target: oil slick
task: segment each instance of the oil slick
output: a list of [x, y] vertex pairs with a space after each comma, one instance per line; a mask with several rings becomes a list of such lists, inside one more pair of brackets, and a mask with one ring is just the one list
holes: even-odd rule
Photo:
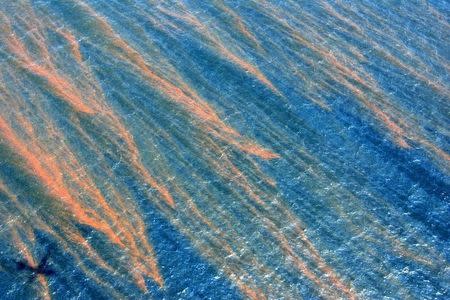
[[[153, 212], [166, 221], [215, 271], [228, 287], [238, 289], [242, 299], [296, 299], [305, 298], [348, 299], [369, 298], [387, 294], [402, 298], [421, 298], [425, 289], [438, 298], [447, 290], [443, 278], [448, 275], [448, 218], [442, 213], [448, 209], [448, 116], [450, 89], [445, 80], [449, 64], [444, 49], [448, 44], [448, 5], [422, 1], [405, 8], [384, 2], [305, 1], [166, 1], [22, 0], [0, 4], [0, 220], [0, 235], [8, 249], [0, 254], [18, 263], [19, 269], [34, 272], [36, 280], [22, 288], [30, 295], [44, 299], [60, 298], [65, 288], [89, 298], [82, 286], [81, 277], [106, 298], [145, 297], [190, 298], [174, 292], [173, 270], [163, 264], [171, 258], [158, 237], [159, 226], [150, 216]], [[410, 19], [420, 23], [416, 37], [407, 23]], [[41, 252], [50, 244], [60, 249], [49, 256]], [[65, 276], [64, 259], [78, 275]], [[0, 272], [6, 272], [9, 263], [1, 256]], [[402, 40], [403, 29], [413, 38]], [[426, 21], [419, 16], [423, 11], [430, 17]], [[424, 208], [423, 199], [429, 199], [430, 207]], [[392, 14], [393, 19], [385, 21], [384, 14]], [[178, 268], [196, 268], [188, 263]], [[414, 94], [406, 88], [418, 87]], [[45, 267], [49, 258], [53, 268]]]

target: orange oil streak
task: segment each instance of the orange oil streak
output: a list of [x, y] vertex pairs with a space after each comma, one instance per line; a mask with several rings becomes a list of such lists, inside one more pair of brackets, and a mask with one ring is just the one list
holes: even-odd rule
[[[73, 197], [63, 183], [63, 180], [60, 174], [62, 174], [61, 169], [56, 165], [42, 165], [40, 158], [49, 162], [53, 160], [49, 156], [43, 153], [40, 153], [39, 158], [29, 150], [25, 143], [18, 138], [12, 129], [4, 119], [0, 116], [0, 133], [8, 143], [24, 160], [30, 169], [31, 173], [37, 177], [47, 188], [51, 187], [50, 193], [55, 197], [63, 201], [78, 218], [81, 222], [91, 226], [100, 230], [110, 237], [113, 242], [120, 245], [123, 245], [115, 234], [105, 223], [96, 221], [98, 217], [96, 213], [90, 209], [85, 208], [77, 201]], [[34, 145], [36, 150], [38, 146]]]
[[82, 54], [81, 53], [79, 44], [77, 40], [73, 34], [70, 31], [66, 30], [59, 30], [58, 32], [64, 37], [70, 46], [71, 48], [71, 52], [74, 57], [79, 64], [81, 64], [83, 60]]
[[346, 295], [350, 299], [357, 299], [357, 297], [350, 287], [347, 286], [339, 277], [331, 267], [329, 267], [320, 255], [320, 254], [313, 244], [308, 238], [303, 230], [301, 225], [296, 217], [292, 215], [290, 211], [282, 205], [281, 208], [284, 212], [286, 217], [290, 220], [291, 224], [295, 224], [295, 232], [297, 236], [299, 236], [302, 241], [306, 246], [312, 257], [316, 263], [319, 269], [325, 273], [332, 284]]
[[[49, 187], [51, 186], [49, 178], [55, 173], [68, 173], [76, 185], [83, 188], [97, 203], [111, 220], [116, 223], [117, 219], [113, 211], [108, 207], [99, 191], [94, 188], [92, 183], [82, 178], [88, 178], [88, 174], [80, 171], [80, 167], [71, 153], [66, 153], [69, 157], [68, 162], [59, 166], [54, 158], [43, 156], [44, 163], [36, 163], [36, 157], [24, 150], [26, 147], [24, 141], [20, 140], [7, 123], [5, 127], [6, 120], [2, 119], [2, 123], [1, 132], [6, 135], [9, 142], [13, 141], [13, 145], [21, 145], [19, 153], [28, 158], [31, 162], [32, 168], [37, 169], [39, 178], [44, 181], [44, 185]], [[132, 160], [136, 164], [140, 163], [138, 159], [137, 150], [134, 145], [131, 138], [128, 138], [124, 127], [116, 126], [120, 136], [125, 137], [126, 142], [129, 146], [130, 153], [137, 153], [132, 155]], [[77, 233], [73, 233], [68, 237], [74, 242], [82, 244], [82, 246], [90, 248], [89, 244], [82, 236]], [[71, 192], [68, 187], [64, 186], [59, 189], [52, 188], [52, 194], [67, 196], [67, 199], [71, 197]], [[139, 286], [144, 290], [145, 283], [139, 274], [134, 276]], [[140, 269], [145, 269], [145, 268], [133, 259], [133, 265]], [[33, 132], [28, 129], [30, 140], [34, 136]], [[117, 236], [117, 242], [125, 240], [124, 238]], [[116, 121], [114, 118], [103, 111], [111, 119], [108, 121]], [[234, 135], [238, 134], [231, 130], [227, 134]], [[61, 193], [62, 188], [67, 189], [67, 193]], [[90, 217], [94, 216], [100, 218], [94, 211]], [[155, 280], [162, 285], [162, 280]], [[96, 112], [100, 112], [99, 108], [97, 105]], [[54, 128], [54, 134], [58, 135], [58, 133]], [[41, 149], [33, 143], [36, 149]], [[90, 256], [95, 255], [91, 250]], [[49, 165], [56, 165], [50, 168]], [[130, 239], [129, 235], [126, 240]], [[138, 255], [136, 253], [133, 257]], [[43, 151], [37, 151], [40, 153]], [[255, 149], [253, 145], [251, 146]]]
[[[309, 279], [325, 290], [329, 290], [329, 287], [322, 282], [317, 275], [313, 273], [311, 269], [307, 266], [305, 262], [300, 259], [290, 245], [286, 236], [275, 224], [260, 213], [251, 205], [242, 203], [260, 219], [264, 220], [264, 224], [270, 228], [272, 233], [279, 243], [281, 248], [286, 255], [292, 259], [297, 269]], [[219, 173], [227, 178], [239, 186], [257, 203], [263, 207], [268, 211], [271, 211], [268, 206], [254, 190], [258, 187], [252, 187], [240, 170], [230, 161], [225, 153], [221, 153], [221, 163], [217, 163], [213, 160], [208, 159], [213, 166], [218, 169]], [[309, 250], [319, 269], [323, 271], [328, 277], [332, 284], [346, 295], [350, 299], [356, 299], [356, 295], [343, 283], [330, 267], [328, 267], [312, 244], [302, 230], [297, 230], [297, 234], [299, 234]], [[283, 214], [290, 220], [290, 224], [298, 224], [295, 217], [291, 215], [287, 208], [281, 207]]]
[[226, 58], [247, 72], [251, 74], [276, 94], [281, 94], [272, 83], [259, 69], [235, 54], [225, 46], [223, 42], [215, 35], [203, 24], [196, 18], [192, 15], [184, 14], [183, 15], [177, 14], [165, 9], [161, 9], [161, 11], [178, 19], [184, 20], [196, 28], [199, 33], [202, 34], [202, 37], [210, 41], [217, 50]]
[[218, 1], [214, 0], [213, 2], [222, 10], [232, 18], [233, 24], [244, 37], [248, 40], [254, 45], [255, 45], [257, 49], [261, 49], [260, 43], [259, 42], [255, 35], [249, 30], [244, 22], [240, 16], [233, 10], [227, 6], [222, 1]]
[[[381, 90], [377, 87], [375, 81], [369, 76], [366, 81], [358, 74], [339, 60], [334, 54], [319, 45], [311, 43], [288, 24], [281, 18], [275, 19], [292, 37], [292, 38], [321, 56], [333, 67], [327, 74], [333, 79], [343, 84], [353, 92], [369, 111], [373, 113], [376, 118], [382, 122], [392, 135], [397, 145], [402, 148], [411, 148], [407, 141], [409, 139], [419, 143], [434, 154], [445, 161], [448, 161], [449, 155], [444, 151], [430, 142], [419, 132], [413, 132], [411, 128], [417, 128], [417, 125], [409, 124], [403, 119], [395, 118], [393, 114], [386, 106], [390, 106], [391, 104], [383, 100], [386, 97]], [[441, 83], [430, 80], [425, 76], [395, 57], [372, 41], [368, 41], [380, 55], [395, 65], [405, 70], [435, 90], [447, 97], [450, 93]], [[346, 23], [357, 33], [368, 39], [364, 32], [360, 27], [337, 12], [330, 6], [326, 4], [322, 6], [329, 14]], [[362, 90], [358, 88], [348, 80], [354, 81], [368, 89], [377, 96], [378, 100], [368, 98]], [[381, 101], [378, 105], [374, 103]], [[337, 74], [333, 75], [336, 70]], [[319, 38], [319, 35], [314, 36]]]
[[[425, 75], [419, 72], [417, 67], [414, 69], [413, 67], [403, 62], [388, 51], [379, 46], [376, 42], [370, 40], [369, 38], [362, 29], [358, 27], [347, 18], [346, 18], [334, 11], [332, 7], [328, 5], [327, 7], [327, 11], [353, 27], [361, 36], [365, 37], [368, 41], [379, 54], [394, 65], [405, 70], [409, 73], [435, 90], [448, 98], [450, 94], [450, 92], [439, 82], [431, 80]], [[407, 135], [410, 138], [418, 142], [442, 159], [447, 162], [449, 161], [450, 157], [447, 153], [421, 136], [421, 133], [417, 134], [413, 132], [409, 132], [407, 133], [396, 124], [392, 122], [387, 114], [380, 110], [373, 104], [369, 105], [366, 103], [367, 106], [373, 110], [378, 117], [385, 123], [390, 130], [396, 134], [396, 141], [401, 147], [408, 148], [409, 146], [406, 142], [403, 137]], [[406, 52], [406, 55], [422, 66], [422, 69], [427, 69], [421, 63], [420, 61], [411, 56], [409, 52]], [[375, 29], [374, 30], [382, 35], [382, 31]], [[432, 11], [433, 7], [429, 6], [429, 7]]]
[[[175, 85], [168, 80], [160, 76], [151, 69], [141, 55], [114, 32], [113, 28], [100, 16], [95, 13], [88, 5], [83, 3], [82, 6], [89, 14], [97, 20], [99, 26], [105, 35], [117, 49], [114, 49], [118, 56], [130, 62], [149, 80], [152, 85], [160, 90], [163, 94], [173, 101], [182, 105], [187, 108], [190, 112], [201, 120], [207, 123], [206, 129], [210, 131], [217, 131], [218, 137], [238, 147], [242, 150], [252, 155], [258, 156], [262, 158], [269, 159], [277, 157], [277, 155], [254, 144], [250, 143], [243, 143], [238, 141], [240, 134], [223, 122], [211, 106], [191, 89], [185, 91]], [[187, 87], [187, 84], [181, 83], [182, 86]]]
[[[223, 129], [227, 127], [223, 122], [220, 126], [215, 123], [216, 120], [207, 120], [210, 126], [206, 126], [206, 128], [211, 130], [215, 136], [221, 138], [232, 144], [245, 152], [252, 154], [257, 153], [259, 154], [254, 155], [267, 159], [276, 158], [277, 156], [269, 151], [266, 153], [259, 153], [258, 152], [262, 150], [267, 151], [256, 145], [252, 146], [240, 141], [239, 139], [239, 134], [236, 132], [232, 132], [224, 133]], [[378, 106], [380, 105], [373, 104], [374, 106], [371, 110], [379, 111], [377, 117], [385, 122], [387, 127], [392, 126], [391, 130], [399, 136], [403, 136], [405, 134], [402, 128], [393, 121], [387, 112], [385, 112]], [[130, 47], [130, 49], [126, 50], [123, 49], [123, 44], [119, 43], [122, 54], [126, 57], [139, 69], [145, 74], [146, 70], [144, 69], [148, 67], [148, 71], [152, 71], [147, 65], [143, 57], [141, 59], [134, 57], [133, 53], [127, 50], [135, 50]], [[128, 148], [131, 153], [131, 160], [133, 165], [140, 173], [145, 174], [145, 167], [143, 167], [139, 157], [137, 148], [129, 145], [134, 145], [131, 134], [127, 141]], [[254, 188], [245, 177], [240, 170], [236, 168], [228, 167], [231, 170], [227, 170], [228, 173], [233, 175], [238, 180], [242, 180], [246, 186], [247, 184], [250, 191], [246, 191], [247, 195]], [[178, 89], [188, 98], [197, 102], [203, 100], [187, 87], [181, 84], [182, 87]], [[205, 223], [210, 221], [206, 218], [201, 218], [202, 213], [198, 209], [193, 201], [187, 201], [187, 206], [193, 211], [195, 216]], [[158, 80], [167, 80], [168, 82], [167, 86], [162, 89], [163, 93], [167, 94], [167, 89], [173, 89], [174, 84], [168, 80], [161, 77], [155, 73], [156, 78], [150, 79], [157, 83], [158, 83]], [[339, 70], [340, 76], [349, 77], [359, 82], [359, 84], [363, 84], [364, 80], [358, 80], [359, 78], [352, 75], [348, 75], [348, 70], [341, 68], [336, 68]], [[126, 137], [127, 135], [126, 127], [119, 125], [120, 126], [113, 127], [117, 132], [118, 135], [122, 137]], [[93, 189], [87, 189], [88, 193], [95, 196], [101, 200], [102, 196], [100, 192]], [[88, 187], [92, 182], [77, 179], [77, 184], [81, 187]], [[282, 240], [290, 241], [283, 234], [278, 232], [280, 226], [278, 224], [273, 230], [282, 236]], [[108, 210], [107, 206], [103, 208], [107, 214], [111, 219], [115, 219], [114, 213]], [[360, 93], [362, 98], [366, 99], [366, 97], [360, 89], [353, 88], [353, 92]], [[108, 119], [108, 126], [113, 126], [109, 122], [114, 123], [114, 120], [119, 120], [112, 117], [112, 112]], [[184, 99], [178, 100], [178, 102], [188, 106], [193, 104], [186, 102], [189, 100]], [[296, 255], [293, 249], [288, 250], [284, 244], [285, 251], [292, 254], [288, 255], [291, 256]], [[255, 298], [258, 293], [252, 290], [248, 294], [249, 298], [252, 294]], [[328, 269], [322, 265], [321, 269], [322, 268], [326, 274], [332, 271]], [[155, 181], [152, 184], [152, 181], [147, 179], [150, 185], [159, 185], [159, 183]], [[69, 172], [74, 168], [66, 167], [68, 168], [63, 170], [67, 172], [72, 175], [73, 174]], [[118, 224], [123, 228], [126, 228], [131, 225], [126, 225], [122, 223]], [[169, 197], [166, 201], [172, 208], [171, 202]], [[141, 266], [137, 266], [138, 269], [145, 269], [145, 267]], [[204, 107], [200, 107], [199, 110], [205, 110], [208, 112]], [[353, 85], [347, 81], [346, 81], [347, 86]], [[128, 239], [133, 237], [129, 236], [122, 239]], [[80, 234], [80, 241], [84, 239]], [[308, 249], [313, 249], [312, 246], [308, 246]], [[246, 288], [245, 285], [240, 289], [242, 290]], [[154, 178], [148, 172], [150, 178]], [[303, 264], [304, 262], [300, 258], [299, 259]], [[222, 121], [218, 117], [217, 116], [217, 120]], [[137, 231], [142, 232], [142, 228]], [[315, 252], [313, 252], [313, 256], [316, 256]], [[201, 116], [194, 113], [197, 117]], [[104, 112], [106, 116], [109, 113]], [[133, 265], [138, 263], [139, 262], [134, 262]], [[167, 195], [171, 195], [167, 191]], [[140, 280], [140, 278], [136, 278], [136, 280]], [[332, 60], [333, 63], [337, 63], [336, 62]], [[89, 176], [87, 174], [82, 176]], [[123, 40], [123, 43], [127, 44]], [[258, 149], [254, 149], [255, 146]], [[143, 170], [139, 170], [140, 167]], [[173, 203], [173, 199], [172, 197], [172, 205]], [[178, 97], [176, 96], [170, 96], [173, 97]], [[360, 75], [354, 73], [358, 76]], [[159, 192], [163, 194], [160, 190]], [[223, 128], [221, 126], [225, 126]], [[220, 169], [223, 170], [224, 168]]]
[[[278, 241], [285, 254], [292, 259], [297, 269], [309, 279], [325, 290], [329, 289], [307, 265], [305, 262], [300, 259], [290, 245], [285, 235], [276, 225], [259, 213], [251, 206], [245, 205], [259, 218], [266, 221], [264, 222], [271, 230], [271, 232]], [[257, 203], [269, 211], [270, 209], [262, 199], [254, 191], [255, 187], [251, 187], [245, 176], [233, 164], [224, 153], [221, 157], [223, 166], [220, 164], [213, 161], [209, 162], [219, 169], [219, 173], [225, 176], [244, 189], [247, 194]], [[306, 236], [302, 230], [297, 230], [297, 234], [299, 234], [302, 240], [306, 245], [317, 264], [319, 269], [325, 273], [334, 286], [346, 294], [349, 299], [356, 299], [356, 295], [341, 281], [331, 268], [326, 265], [318, 252]], [[282, 210], [285, 216], [289, 219], [291, 224], [297, 224], [297, 228], [300, 228], [295, 217], [293, 217], [285, 207]]]
[[[64, 236], [67, 237], [78, 246], [80, 246], [85, 249], [85, 253], [94, 260], [97, 265], [111, 272], [115, 271], [101, 258], [97, 254], [89, 244], [89, 242], [78, 232], [65, 229], [64, 232]], [[66, 245], [65, 250], [68, 252], [72, 252], [67, 245], [66, 241], [45, 223], [40, 220], [36, 215], [33, 219], [33, 224], [39, 228], [47, 232], [57, 238], [60, 244]], [[4, 183], [1, 179], [0, 182], [0, 190], [7, 194], [10, 200], [14, 203], [16, 207], [23, 215], [27, 215], [28, 208], [21, 204], [18, 200], [15, 194], [12, 193]], [[35, 237], [31, 227], [27, 227], [25, 228], [28, 240], [34, 243], [35, 241]], [[28, 221], [24, 224], [28, 226]]]
[[252, 300], [264, 300], [268, 299], [266, 295], [259, 289], [255, 289], [250, 287], [238, 279], [237, 281], [237, 285], [239, 289], [243, 292], [245, 296]]
[[[303, 231], [302, 228], [297, 219], [288, 209], [282, 205], [278, 207], [289, 222], [288, 224], [294, 224], [295, 226], [297, 236], [299, 236], [311, 255], [311, 256], [317, 265], [318, 269], [325, 273], [332, 284], [334, 286], [341, 291], [350, 299], [358, 299], [354, 293], [335, 273], [325, 262], [322, 258], [319, 253]], [[290, 245], [289, 240], [279, 227], [273, 221], [266, 217], [261, 216], [265, 224], [271, 231], [274, 236], [279, 242], [281, 247], [288, 257], [292, 259], [299, 271], [316, 284], [325, 290], [329, 290], [330, 287], [326, 286], [322, 281], [307, 265], [295, 252]]]
[[66, 101], [73, 108], [80, 112], [88, 114], [93, 114], [94, 112], [91, 108], [84, 103], [82, 94], [67, 80], [56, 72], [54, 69], [39, 65], [32, 61], [31, 57], [29, 57], [25, 48], [21, 41], [16, 36], [12, 35], [7, 42], [10, 51], [18, 57], [20, 65], [26, 70], [39, 77], [45, 80], [45, 81], [54, 94]]
[[[162, 285], [162, 279], [157, 270], [156, 262], [140, 253], [138, 249], [133, 236], [128, 232], [133, 232], [131, 226], [120, 220], [119, 215], [110, 208], [99, 191], [94, 188], [92, 184], [79, 178], [77, 174], [73, 173], [72, 179], [81, 187], [91, 195], [91, 196], [107, 215], [111, 221], [117, 224], [117, 226], [124, 227], [121, 231], [122, 237], [118, 236], [106, 221], [101, 218], [95, 211], [82, 205], [78, 200], [74, 198], [69, 190], [65, 185], [60, 174], [70, 174], [74, 171], [67, 165], [62, 165], [58, 167], [53, 158], [44, 153], [40, 153], [39, 158], [33, 153], [29, 151], [27, 147], [15, 134], [3, 118], [0, 117], [0, 133], [25, 161], [33, 172], [32, 173], [40, 179], [44, 186], [51, 187], [49, 191], [51, 195], [64, 202], [80, 222], [90, 226], [102, 232], [114, 243], [123, 248], [129, 248], [133, 264], [142, 267], [138, 268], [147, 275], [152, 277], [158, 284]], [[139, 286], [143, 289], [145, 289], [144, 281], [141, 274], [135, 273], [135, 278]], [[77, 165], [74, 158], [69, 155], [69, 164]], [[140, 259], [145, 259], [147, 262], [145, 269], [139, 262]], [[47, 163], [42, 165], [41, 160]], [[36, 144], [34, 148], [39, 148]], [[152, 252], [149, 253], [154, 256]]]
[[[115, 128], [118, 135], [125, 140], [131, 155], [131, 163], [139, 172], [150, 186], [156, 189], [171, 207], [175, 207], [175, 202], [168, 189], [157, 182], [157, 181], [143, 165], [140, 161], [139, 152], [134, 142], [133, 137], [112, 110], [105, 105], [98, 103], [96, 105], [96, 111], [105, 114], [111, 126]], [[82, 64], [82, 56], [80, 51], [78, 42], [73, 34], [66, 30], [57, 30], [68, 42], [71, 46], [71, 51], [78, 63]], [[83, 65], [81, 66], [86, 76], [91, 80], [93, 80], [88, 68]], [[97, 102], [99, 101], [100, 93], [94, 91], [90, 94], [99, 95], [96, 97], [91, 97], [92, 101]], [[97, 91], [100, 88], [96, 87]]]

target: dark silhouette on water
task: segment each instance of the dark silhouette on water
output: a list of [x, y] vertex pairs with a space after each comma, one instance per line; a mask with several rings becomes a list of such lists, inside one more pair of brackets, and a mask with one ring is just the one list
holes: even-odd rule
[[21, 260], [23, 261], [17, 261], [16, 264], [16, 269], [19, 271], [26, 271], [30, 272], [30, 276], [29, 281], [30, 281], [34, 280], [37, 275], [41, 274], [46, 276], [50, 276], [55, 275], [55, 271], [48, 267], [48, 260], [50, 256], [50, 251], [48, 251], [38, 264], [38, 266], [33, 266], [28, 263], [28, 262]]

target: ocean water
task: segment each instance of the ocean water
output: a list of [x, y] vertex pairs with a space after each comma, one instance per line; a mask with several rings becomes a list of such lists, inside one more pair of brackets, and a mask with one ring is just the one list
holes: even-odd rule
[[0, 299], [450, 299], [450, 255], [450, 3], [445, 0], [204, 0], [0, 0]]

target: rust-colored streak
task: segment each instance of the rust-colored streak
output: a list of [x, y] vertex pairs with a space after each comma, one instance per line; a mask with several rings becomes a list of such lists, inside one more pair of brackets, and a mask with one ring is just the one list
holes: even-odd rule
[[61, 75], [52, 67], [40, 65], [32, 60], [23, 44], [12, 32], [6, 43], [10, 51], [15, 54], [21, 67], [33, 74], [43, 79], [54, 94], [65, 101], [78, 111], [83, 113], [90, 114], [96, 113], [83, 101], [83, 95], [77, 88]]
[[99, 28], [101, 28], [105, 36], [115, 47], [115, 52], [117, 56], [131, 63], [148, 79], [152, 86], [160, 90], [162, 94], [171, 100], [184, 106], [191, 113], [202, 121], [206, 123], [206, 129], [209, 131], [215, 131], [220, 138], [234, 145], [252, 155], [267, 159], [275, 158], [277, 155], [270, 152], [255, 144], [247, 144], [240, 141], [240, 134], [221, 120], [215, 110], [193, 90], [189, 88], [187, 84], [183, 82], [179, 84], [187, 90], [184, 90], [156, 73], [151, 68], [140, 54], [123, 40], [103, 18], [95, 13], [88, 5], [83, 3], [82, 6], [91, 16], [97, 20]]
[[[190, 14], [176, 14], [168, 10], [161, 9], [161, 11], [178, 19], [184, 20], [193, 27], [201, 34], [203, 38], [211, 42], [215, 49], [224, 57], [229, 60], [233, 63], [252, 75], [256, 78], [262, 83], [276, 94], [281, 94], [268, 78], [256, 67], [242, 58], [235, 54], [229, 49], [225, 45], [220, 39], [219, 37], [212, 32], [194, 16]], [[251, 37], [250, 33], [246, 30], [242, 23], [238, 20], [237, 24], [239, 29], [243, 30], [247, 37]], [[231, 12], [230, 10], [225, 8], [226, 11]], [[234, 17], [237, 18], [236, 14]]]
[[[17, 137], [13, 130], [5, 120], [0, 116], [0, 133], [2, 136], [8, 143], [24, 160], [30, 170], [30, 173], [36, 176], [49, 191], [50, 194], [55, 197], [64, 202], [68, 207], [77, 217], [84, 224], [89, 225], [102, 231], [115, 243], [123, 246], [116, 234], [110, 229], [108, 225], [101, 221], [97, 215], [93, 210], [83, 207], [71, 194], [63, 182], [62, 175], [62, 170], [52, 162], [55, 161], [49, 156], [41, 152], [39, 156], [30, 151], [24, 142]], [[49, 164], [44, 165], [41, 160], [47, 161]], [[35, 145], [34, 149], [38, 149], [39, 145]]]
[[59, 30], [59, 33], [65, 38], [69, 45], [73, 56], [80, 65], [83, 61], [83, 57], [81, 53], [80, 48], [78, 41], [75, 37], [70, 31], [66, 30]]
[[[331, 95], [343, 95], [372, 120], [374, 125], [405, 151], [419, 144], [444, 164], [450, 162], [450, 156], [435, 144], [406, 106], [392, 98], [365, 65], [374, 54], [423, 83], [441, 96], [448, 97], [448, 87], [428, 74], [427, 64], [401, 45], [397, 49], [401, 55], [371, 39], [364, 21], [347, 17], [345, 4], [339, 0], [335, 7], [322, 0], [317, 8], [328, 18], [334, 19], [345, 34], [352, 34], [374, 49], [369, 53], [336, 36], [325, 36], [321, 21], [308, 10], [288, 11], [270, 1], [251, 1], [249, 5], [272, 25], [269, 35], [251, 24], [243, 11], [214, 0], [212, 11], [221, 13], [220, 24], [213, 18], [208, 25], [205, 21], [209, 12], [192, 13], [191, 3], [166, 4], [150, 0], [151, 11], [144, 7], [138, 16], [161, 34], [163, 41], [175, 39], [180, 32], [200, 41], [207, 51], [237, 70], [233, 75], [246, 73], [250, 79], [274, 97], [269, 104], [259, 103], [248, 111], [261, 112], [261, 139], [273, 145], [273, 151], [265, 148], [238, 130], [222, 116], [221, 109], [238, 111], [239, 104], [225, 102], [220, 89], [203, 77], [195, 85], [190, 83], [204, 74], [195, 69], [191, 79], [167, 54], [140, 23], [132, 28], [108, 21], [127, 14], [116, 11], [115, 3], [89, 5], [81, 0], [71, 0], [72, 12], [90, 23], [85, 27], [64, 18], [64, 13], [46, 16], [47, 6], [35, 11], [29, 1], [19, 1], [15, 8], [22, 16], [0, 12], [0, 48], [5, 70], [0, 72], [0, 142], [14, 157], [10, 164], [39, 186], [38, 199], [0, 177], [0, 189], [10, 207], [0, 211], [0, 217], [8, 220], [8, 237], [30, 267], [37, 265], [39, 239], [33, 233], [40, 231], [48, 234], [90, 280], [116, 298], [127, 298], [109, 280], [126, 279], [148, 296], [146, 280], [151, 279], [162, 289], [165, 285], [148, 232], [146, 221], [139, 209], [142, 195], [210, 262], [249, 299], [300, 298], [301, 291], [289, 285], [286, 274], [299, 277], [316, 288], [321, 297], [356, 299], [359, 295], [358, 284], [350, 281], [340, 268], [333, 269], [333, 254], [325, 253], [305, 230], [301, 220], [285, 202], [275, 180], [265, 173], [267, 162], [261, 165], [261, 160], [283, 159], [289, 166], [289, 175], [296, 171], [301, 173], [295, 180], [312, 195], [316, 195], [333, 210], [353, 233], [374, 244], [386, 243], [396, 254], [435, 269], [442, 259], [430, 248], [429, 253], [409, 249], [394, 233], [385, 232], [375, 216], [367, 212], [367, 220], [379, 241], [371, 233], [358, 231], [359, 225], [345, 208], [354, 208], [360, 200], [340, 185], [320, 159], [300, 147], [291, 126], [272, 123], [265, 112], [274, 99], [297, 102], [297, 97], [283, 97], [276, 85], [286, 93], [289, 85], [304, 95], [299, 101], [309, 101], [331, 113]], [[107, 56], [115, 65], [111, 72], [127, 66], [126, 76], [134, 77], [132, 84], [118, 82], [123, 74], [115, 74], [100, 82], [106, 71], [96, 61]], [[277, 74], [270, 64], [278, 54], [278, 65], [293, 73], [291, 82], [271, 81]], [[38, 274], [36, 282], [43, 298], [52, 296], [46, 276]], [[140, 101], [151, 88], [157, 95], [145, 100], [160, 107], [149, 113]], [[101, 241], [93, 241], [78, 225], [85, 225], [99, 234]], [[280, 33], [280, 39], [287, 43], [280, 46], [271, 43], [272, 31]], [[388, 276], [389, 268], [381, 265], [378, 273]], [[287, 7], [300, 7], [297, 1], [286, 0]], [[388, 35], [375, 27], [373, 31], [381, 37]], [[352, 203], [347, 207], [340, 204], [342, 198]], [[70, 109], [61, 109], [53, 97]], [[345, 245], [355, 252], [360, 245]], [[205, 95], [217, 95], [218, 101], [213, 101]], [[374, 249], [367, 249], [368, 253], [378, 255]], [[274, 255], [263, 253], [269, 247]], [[229, 85], [239, 91], [242, 87]], [[205, 91], [199, 88], [205, 82]], [[101, 253], [107, 247], [108, 255]]]
[[[130, 251], [132, 264], [137, 267], [140, 272], [134, 272], [133, 274], [138, 285], [144, 290], [146, 289], [142, 275], [151, 276], [158, 284], [162, 285], [163, 281], [161, 276], [158, 271], [151, 246], [143, 240], [146, 250], [145, 252], [139, 249], [136, 243], [135, 230], [127, 221], [121, 220], [119, 214], [110, 207], [100, 192], [94, 187], [93, 183], [88, 181], [87, 176], [79, 176], [82, 169], [78, 164], [72, 155], [68, 153], [69, 162], [62, 164], [57, 164], [55, 158], [40, 150], [41, 148], [37, 143], [31, 140], [28, 144], [31, 144], [35, 152], [29, 150], [27, 144], [21, 140], [7, 122], [0, 116], [0, 134], [6, 141], [9, 146], [14, 148], [18, 155], [23, 158], [32, 175], [36, 176], [48, 190], [49, 194], [62, 203], [69, 209], [78, 222], [92, 227], [105, 234], [111, 242], [122, 248], [126, 248]], [[63, 179], [62, 174], [68, 174], [74, 181], [81, 188], [90, 195], [90, 196], [101, 209], [99, 213], [83, 204], [75, 196]], [[119, 236], [109, 223], [114, 223], [121, 233]], [[72, 169], [71, 165], [76, 167], [78, 171]], [[37, 150], [39, 154], [35, 153]]]

